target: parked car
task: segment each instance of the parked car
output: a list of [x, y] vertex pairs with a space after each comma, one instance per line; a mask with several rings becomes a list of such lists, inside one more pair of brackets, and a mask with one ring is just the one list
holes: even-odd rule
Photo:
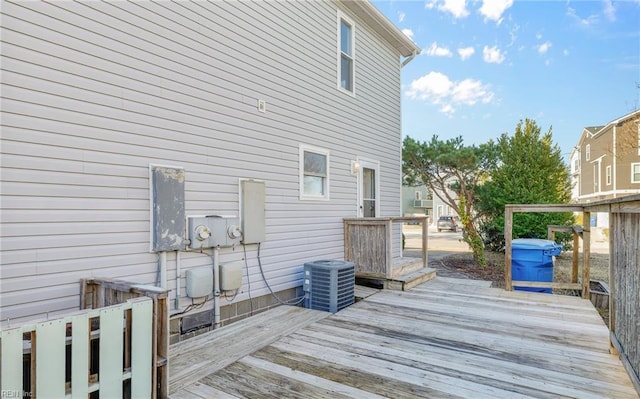
[[461, 223], [458, 216], [440, 216], [437, 222], [437, 231], [440, 232], [443, 230], [449, 230], [455, 232], [461, 227]]

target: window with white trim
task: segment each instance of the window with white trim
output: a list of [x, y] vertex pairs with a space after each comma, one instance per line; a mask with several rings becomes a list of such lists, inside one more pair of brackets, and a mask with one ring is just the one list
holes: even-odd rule
[[300, 197], [301, 200], [329, 200], [329, 165], [330, 159], [328, 150], [313, 147], [304, 145], [300, 145], [299, 152], [299, 165]]
[[588, 161], [590, 160], [590, 144], [587, 144], [585, 148], [585, 160]]
[[337, 48], [337, 64], [338, 88], [346, 91], [351, 94], [355, 93], [355, 23], [338, 10], [337, 21], [337, 35], [338, 39]]
[[631, 182], [634, 183], [640, 183], [640, 163], [632, 163], [631, 166]]
[[613, 166], [610, 165], [606, 166], [606, 173], [605, 171], [606, 179], [606, 185], [611, 185], [612, 181], [612, 167]]
[[638, 154], [640, 157], [640, 124], [639, 122], [637, 126], [638, 130], [638, 135], [637, 133], [638, 141]]

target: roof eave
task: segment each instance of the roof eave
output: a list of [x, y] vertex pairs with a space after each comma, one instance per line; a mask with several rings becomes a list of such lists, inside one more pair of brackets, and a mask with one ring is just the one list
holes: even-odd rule
[[410, 39], [403, 33], [371, 3], [367, 0], [339, 0], [345, 7], [361, 18], [380, 35], [388, 41], [402, 56], [407, 57], [414, 56], [420, 52], [420, 48]]

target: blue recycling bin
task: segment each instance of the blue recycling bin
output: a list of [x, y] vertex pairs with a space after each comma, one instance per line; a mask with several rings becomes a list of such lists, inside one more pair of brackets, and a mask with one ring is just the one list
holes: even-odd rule
[[[559, 255], [563, 247], [555, 243], [554, 241], [541, 239], [516, 239], [512, 241], [512, 280], [517, 281], [528, 281], [553, 282], [553, 256]], [[552, 288], [515, 287], [516, 290], [529, 291], [545, 293], [552, 293]]]

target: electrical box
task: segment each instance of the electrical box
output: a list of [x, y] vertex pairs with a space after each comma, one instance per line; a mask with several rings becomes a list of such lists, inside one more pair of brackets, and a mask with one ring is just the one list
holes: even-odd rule
[[184, 168], [149, 164], [149, 170], [151, 215], [150, 242], [151, 251], [155, 252], [181, 250], [186, 248], [185, 226], [185, 173]]
[[237, 217], [211, 215], [209, 216], [193, 216], [188, 218], [188, 226], [190, 245], [190, 249], [203, 249], [217, 247], [227, 247], [239, 244], [242, 236]]
[[186, 272], [186, 295], [191, 298], [198, 298], [207, 296], [213, 292], [213, 271], [212, 267], [198, 267], [200, 268], [188, 269]]
[[232, 262], [219, 265], [220, 290], [224, 291], [228, 291], [240, 289], [242, 285], [242, 273], [244, 262], [242, 261], [238, 261], [236, 262]]
[[265, 183], [262, 181], [248, 180], [241, 180], [241, 214], [243, 238], [242, 241], [245, 244], [250, 244], [265, 242]]

